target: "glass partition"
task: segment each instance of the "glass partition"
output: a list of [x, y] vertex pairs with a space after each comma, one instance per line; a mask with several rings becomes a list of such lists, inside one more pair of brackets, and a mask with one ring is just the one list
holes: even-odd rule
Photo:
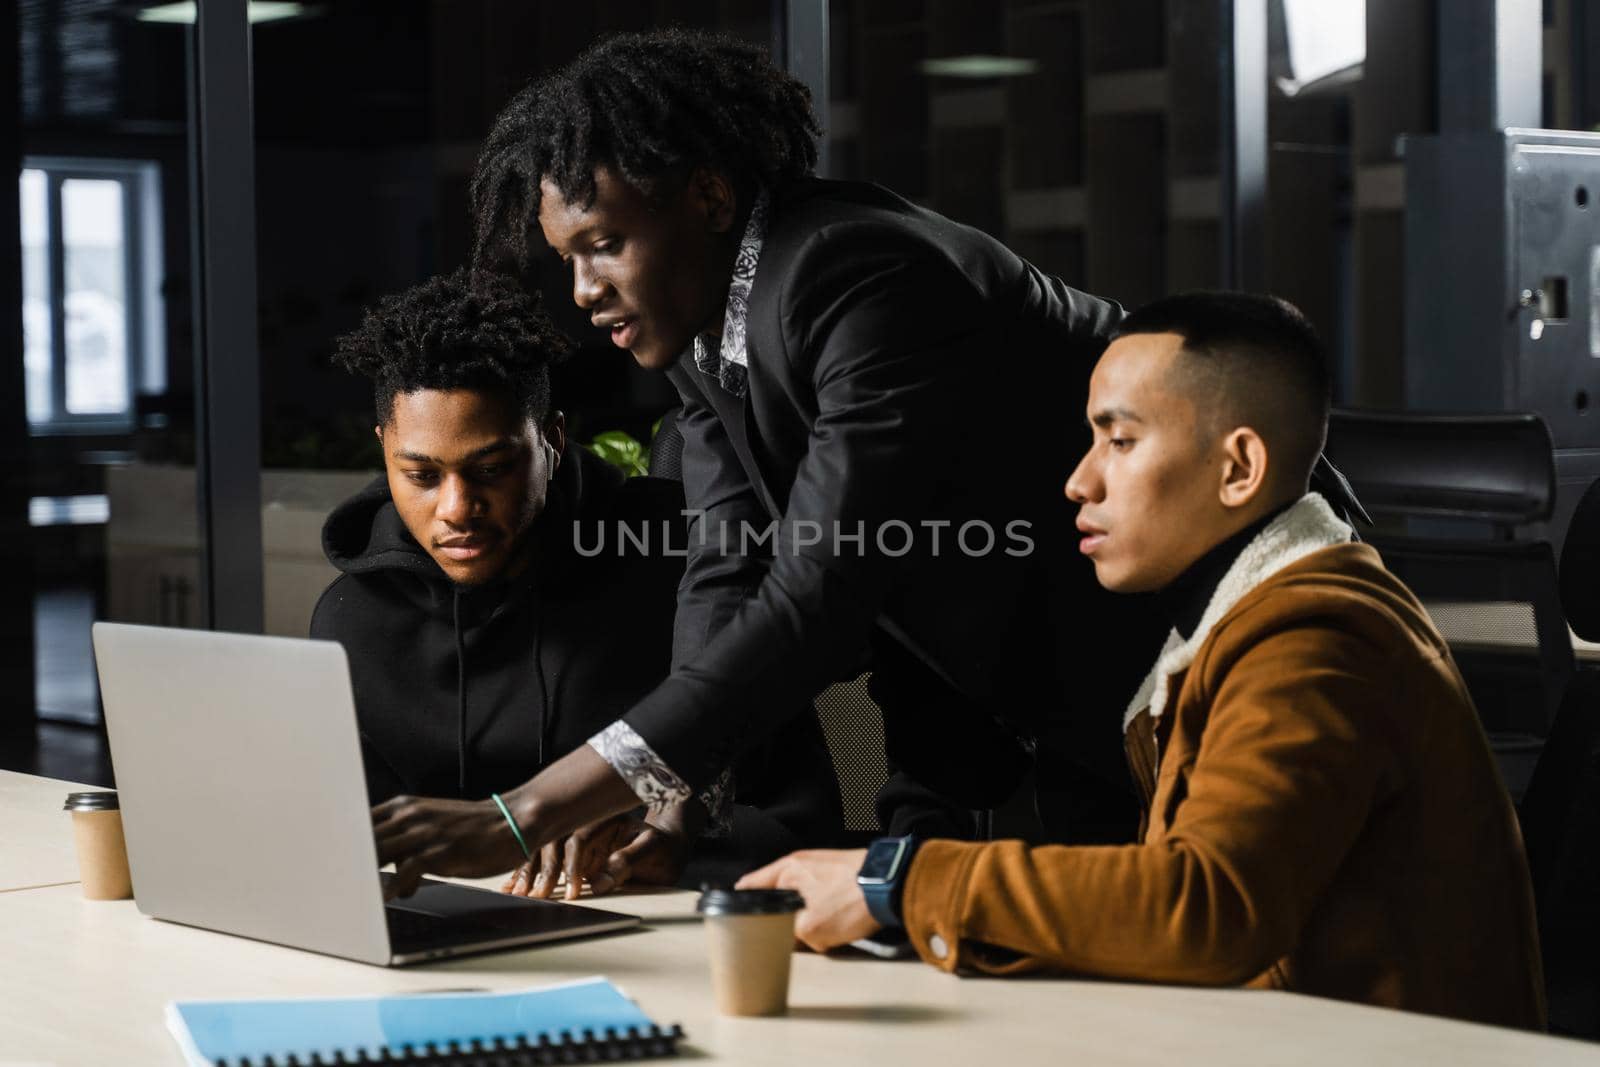
[[[22, 63], [8, 75], [19, 79], [21, 165], [19, 187], [28, 531], [35, 642], [35, 706], [45, 731], [41, 769], [92, 781], [109, 779], [98, 732], [101, 716], [89, 627], [96, 618], [192, 627], [205, 622], [199, 599], [201, 536], [193, 469], [195, 424], [189, 194], [188, 82], [184, 32], [142, 22], [131, 5], [60, 0], [25, 0], [14, 7]], [[81, 764], [49, 765], [50, 753], [78, 753]]]

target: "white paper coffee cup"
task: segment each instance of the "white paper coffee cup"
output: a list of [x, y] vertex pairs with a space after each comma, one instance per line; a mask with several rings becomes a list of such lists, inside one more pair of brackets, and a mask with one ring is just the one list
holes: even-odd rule
[[788, 890], [733, 890], [706, 888], [696, 908], [704, 916], [715, 998], [720, 1011], [725, 1015], [746, 1016], [782, 1015], [786, 1012], [796, 913], [805, 905], [799, 894]]

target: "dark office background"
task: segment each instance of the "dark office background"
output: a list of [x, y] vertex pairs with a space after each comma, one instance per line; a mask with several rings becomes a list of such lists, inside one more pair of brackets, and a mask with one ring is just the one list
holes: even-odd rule
[[[0, 221], [0, 332], [8, 337], [0, 397], [0, 542], [20, 565], [0, 588], [0, 765], [99, 784], [111, 782], [88, 636], [94, 618], [202, 627], [235, 613], [270, 633], [303, 634], [316, 594], [332, 576], [316, 540], [323, 514], [379, 467], [366, 388], [329, 366], [333, 342], [378, 298], [461, 264], [469, 247], [467, 189], [479, 142], [508, 96], [605, 33], [671, 24], [720, 29], [761, 45], [814, 85], [827, 75], [825, 174], [870, 179], [999, 237], [1047, 272], [1131, 306], [1173, 290], [1253, 281], [1298, 303], [1322, 329], [1335, 356], [1339, 402], [1386, 408], [1402, 404], [1404, 175], [1399, 139], [1440, 128], [1440, 19], [1450, 0], [1312, 0], [1334, 24], [1364, 15], [1353, 63], [1307, 87], [1290, 39], [1306, 0], [1268, 1], [1266, 83], [1236, 89], [1267, 101], [1263, 244], [1243, 274], [1229, 251], [1240, 221], [1230, 213], [1229, 25], [1222, 0], [827, 0], [827, 65], [818, 62], [822, 0], [617, 0], [580, 4], [519, 0], [345, 0], [259, 5], [248, 37], [204, 78], [204, 36], [178, 6], [147, 0], [18, 0], [0, 32], [0, 50], [19, 58], [0, 93], [0, 143], [21, 176], [20, 207]], [[534, 275], [553, 314], [584, 348], [556, 384], [576, 440], [618, 429], [644, 441], [675, 393], [588, 327], [549, 257]], [[1585, 0], [1545, 0], [1541, 120], [1548, 128], [1589, 130], [1600, 115], [1600, 85], [1586, 72], [1600, 29]], [[260, 479], [260, 547], [218, 520], [230, 474]], [[217, 383], [244, 389], [259, 423], [259, 460], [217, 443], [243, 422], [216, 400]], [[229, 327], [246, 326], [252, 293], [259, 374], [230, 382]], [[218, 221], [253, 197], [254, 247], [219, 240]], [[217, 147], [240, 124], [246, 90], [254, 104], [246, 155]], [[244, 157], [255, 188], [216, 177]], [[983, 412], [995, 437], [1004, 437], [1007, 411]]]
[[[1403, 404], [1405, 183], [1400, 138], [1440, 130], [1442, 17], [1492, 9], [1482, 0], [1264, 0], [1269, 55], [1264, 83], [1232, 89], [1266, 101], [1262, 244], [1242, 271], [1233, 245], [1241, 228], [1229, 176], [1239, 156], [1228, 110], [1231, 1], [1194, 0], [344, 0], [250, 5], [262, 19], [234, 42], [193, 26], [193, 9], [151, 0], [17, 0], [0, 20], [0, 53], [18, 57], [0, 83], [0, 148], [20, 177], [20, 212], [0, 212], [0, 507], [0, 539], [13, 572], [0, 586], [0, 766], [93, 783], [111, 783], [88, 635], [94, 618], [199, 627], [237, 616], [270, 633], [303, 634], [316, 594], [332, 576], [316, 540], [323, 514], [378, 468], [366, 388], [329, 366], [333, 342], [378, 298], [461, 264], [469, 246], [467, 188], [479, 143], [501, 105], [531, 77], [560, 65], [602, 34], [672, 24], [720, 29], [761, 45], [816, 87], [826, 78], [824, 174], [872, 180], [997, 236], [1045, 270], [1132, 307], [1167, 291], [1247, 281], [1292, 299], [1321, 327], [1335, 358], [1340, 403], [1384, 408]], [[535, 271], [550, 310], [583, 347], [556, 384], [575, 439], [618, 429], [644, 441], [675, 393], [588, 327], [548, 258]], [[1543, 0], [1541, 124], [1587, 131], [1600, 119], [1600, 81], [1587, 72], [1600, 32], [1588, 0]], [[1353, 61], [1306, 86], [1288, 23], [1316, 7], [1332, 28], [1364, 14]], [[239, 471], [260, 485], [259, 549], [253, 505], [243, 541], [216, 518]], [[226, 432], [254, 426], [218, 399], [218, 384], [243, 391], [259, 428], [259, 461]], [[254, 222], [253, 243], [218, 237], [230, 211]], [[983, 412], [990, 434], [1003, 440], [1008, 412]], [[255, 184], [218, 178], [242, 158]], [[231, 369], [260, 360], [242, 383]], [[248, 151], [223, 150], [232, 131]]]
[[[21, 0], [10, 23], [19, 59], [7, 148], [48, 181], [120, 183], [127, 222], [120, 272], [87, 244], [57, 249], [65, 301], [32, 300], [34, 335], [53, 307], [66, 343], [31, 340], [36, 359], [68, 379], [75, 359], [91, 372], [108, 311], [89, 289], [123, 286], [121, 310], [146, 321], [127, 332], [123, 410], [98, 413], [17, 411], [19, 359], [8, 360], [3, 419], [7, 456], [4, 515], [30, 578], [7, 589], [10, 660], [3, 722], [25, 740], [34, 720], [98, 721], [86, 630], [93, 616], [201, 625], [205, 614], [195, 496], [187, 472], [195, 456], [195, 256], [190, 26], [142, 21], [160, 5], [109, 0]], [[1197, 0], [1007, 0], [831, 0], [827, 164], [833, 177], [867, 177], [999, 236], [1044, 269], [1131, 306], [1170, 290], [1220, 283], [1219, 176], [1224, 148], [1218, 91], [1222, 4]], [[788, 6], [780, 0], [638, 0], [567, 4], [503, 0], [330, 0], [253, 27], [254, 154], [261, 467], [268, 472], [373, 467], [366, 390], [327, 364], [333, 341], [374, 299], [461, 263], [468, 245], [467, 186], [480, 137], [511, 92], [604, 33], [672, 23], [719, 28], [784, 53]], [[1401, 135], [1436, 128], [1436, 11], [1431, 0], [1368, 0], [1362, 76], [1297, 96], [1270, 90], [1265, 282], [1319, 322], [1338, 357], [1340, 400], [1384, 406], [1401, 398]], [[585, 346], [560, 385], [579, 438], [616, 428], [643, 437], [673, 392], [591, 332], [549, 270], [548, 305]], [[1545, 124], [1578, 128], [1599, 110], [1573, 42], [1595, 31], [1580, 0], [1549, 0], [1544, 7]], [[954, 56], [1006, 57], [1014, 69], [939, 74], [924, 63]], [[1272, 3], [1272, 78], [1284, 77], [1288, 54], [1282, 3]], [[276, 491], [311, 508], [348, 482], [304, 486], [290, 479]], [[268, 574], [268, 629], [304, 625], [274, 615]], [[5, 300], [5, 324], [13, 338], [15, 300]], [[71, 237], [71, 196], [60, 215]]]
[[[28, 389], [15, 354], [7, 363], [0, 419], [6, 454], [2, 520], [25, 570], [5, 591], [5, 763], [50, 765], [51, 751], [94, 751], [99, 712], [87, 642], [93, 617], [201, 626], [206, 619], [203, 525], [196, 491], [196, 173], [191, 25], [144, 21], [161, 5], [110, 0], [20, 0], [8, 25], [19, 61], [6, 88], [7, 145], [24, 171], [24, 220], [33, 194], [62, 233], [20, 232], [30, 267]], [[468, 247], [467, 186], [480, 137], [511, 92], [605, 33], [671, 23], [718, 28], [786, 54], [791, 12], [782, 0], [625, 0], [580, 5], [502, 0], [327, 0], [253, 27], [255, 255], [267, 630], [299, 632], [311, 590], [326, 577], [304, 535], [330, 503], [376, 462], [364, 387], [328, 366], [333, 341], [377, 298], [461, 263]], [[827, 170], [834, 177], [869, 178], [999, 236], [1042, 268], [1132, 306], [1165, 291], [1221, 283], [1220, 176], [1225, 148], [1219, 90], [1223, 4], [1194, 0], [831, 1], [828, 6]], [[1294, 96], [1270, 89], [1265, 281], [1320, 323], [1338, 359], [1340, 400], [1382, 406], [1400, 400], [1402, 183], [1397, 138], [1436, 128], [1436, 8], [1431, 0], [1367, 0], [1365, 61], [1358, 77]], [[544, 263], [548, 306], [585, 347], [559, 384], [578, 439], [617, 428], [644, 439], [673, 391], [592, 332]], [[1545, 124], [1580, 128], [1600, 110], [1578, 46], [1596, 31], [1580, 0], [1544, 4]], [[113, 236], [72, 234], [83, 204], [109, 190], [119, 198], [123, 229]], [[1270, 79], [1290, 75], [1283, 3], [1273, 2]], [[1002, 57], [1014, 66], [949, 73], [927, 63], [956, 56]], [[115, 362], [119, 396], [71, 395]], [[4, 247], [19, 247], [16, 218], [6, 220]], [[51, 744], [33, 749], [36, 711]], [[0, 322], [16, 338], [14, 298]], [[91, 728], [86, 739], [54, 722]]]
[[[145, 20], [174, 6], [109, 0], [20, 0], [6, 26], [19, 61], [6, 85], [4, 143], [23, 171], [23, 229], [9, 213], [0, 239], [25, 253], [27, 358], [7, 360], [0, 412], [5, 453], [0, 522], [23, 569], [3, 590], [5, 765], [53, 767], [54, 752], [90, 753], [79, 777], [104, 777], [87, 625], [94, 617], [203, 626], [209, 613], [203, 515], [196, 483], [197, 173], [192, 25]], [[323, 0], [253, 27], [255, 266], [266, 630], [296, 634], [327, 571], [316, 557], [316, 518], [376, 464], [365, 388], [328, 365], [333, 342], [376, 299], [461, 263], [468, 247], [467, 187], [480, 138], [509, 94], [605, 33], [668, 24], [719, 28], [787, 55], [793, 16], [784, 0], [613, 0], [589, 5], [497, 0]], [[1222, 283], [1223, 5], [1209, 0], [1007, 0], [830, 0], [826, 166], [832, 177], [869, 178], [1000, 237], [1044, 269], [1131, 306], [1170, 290]], [[1357, 74], [1296, 95], [1269, 87], [1264, 282], [1319, 322], [1337, 357], [1340, 401], [1385, 407], [1401, 401], [1403, 167], [1396, 155], [1400, 135], [1436, 129], [1438, 5], [1430, 0], [1366, 0], [1365, 60]], [[615, 428], [644, 439], [673, 391], [589, 330], [548, 261], [540, 266], [548, 306], [585, 347], [558, 385], [578, 440]], [[1581, 60], [1598, 29], [1581, 0], [1548, 0], [1544, 8], [1544, 123], [1582, 129], [1600, 112], [1600, 93]], [[1270, 81], [1292, 76], [1283, 0], [1272, 0]], [[108, 193], [122, 213], [117, 233], [76, 233]], [[951, 72], [929, 62], [954, 57], [1001, 58], [1012, 65]], [[16, 298], [0, 301], [0, 326], [17, 338]], [[1002, 433], [1006, 412], [985, 413]], [[47, 743], [34, 747], [36, 715]]]

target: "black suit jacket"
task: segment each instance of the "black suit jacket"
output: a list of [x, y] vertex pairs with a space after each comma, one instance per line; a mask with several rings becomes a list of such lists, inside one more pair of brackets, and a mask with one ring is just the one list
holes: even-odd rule
[[[1088, 375], [1122, 309], [1044, 275], [991, 238], [867, 184], [807, 180], [776, 195], [748, 307], [748, 395], [736, 398], [686, 358], [668, 373], [682, 395], [683, 475], [691, 520], [689, 565], [678, 596], [673, 673], [625, 716], [670, 766], [697, 787], [833, 680], [856, 674], [870, 651], [891, 761], [963, 805], [989, 808], [1013, 790], [1026, 764], [1017, 740], [1048, 734], [1062, 718], [1065, 682], [1114, 725], [1104, 733], [1118, 762], [1117, 715], [1157, 645], [1141, 643], [1125, 669], [1071, 678], [1077, 663], [1104, 665], [1103, 642], [1073, 633], [1075, 619], [1100, 629], [1095, 610], [1107, 602], [1077, 552], [1062, 484], [1087, 440], [1083, 416]], [[741, 523], [758, 532], [779, 521], [777, 551], [740, 551]], [[865, 532], [864, 546], [833, 534]]]

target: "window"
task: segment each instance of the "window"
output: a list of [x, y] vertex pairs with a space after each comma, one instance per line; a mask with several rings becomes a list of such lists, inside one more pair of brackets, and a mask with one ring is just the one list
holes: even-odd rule
[[159, 170], [153, 162], [30, 158], [25, 160], [19, 185], [23, 245], [23, 317], [27, 415], [33, 432], [127, 432], [132, 426], [134, 394], [165, 389], [160, 286]]
[[1361, 77], [1366, 51], [1366, 10], [1364, 0], [1280, 0], [1287, 47], [1287, 75], [1276, 79], [1278, 87], [1289, 97], [1317, 89], [1330, 89], [1348, 85]]

